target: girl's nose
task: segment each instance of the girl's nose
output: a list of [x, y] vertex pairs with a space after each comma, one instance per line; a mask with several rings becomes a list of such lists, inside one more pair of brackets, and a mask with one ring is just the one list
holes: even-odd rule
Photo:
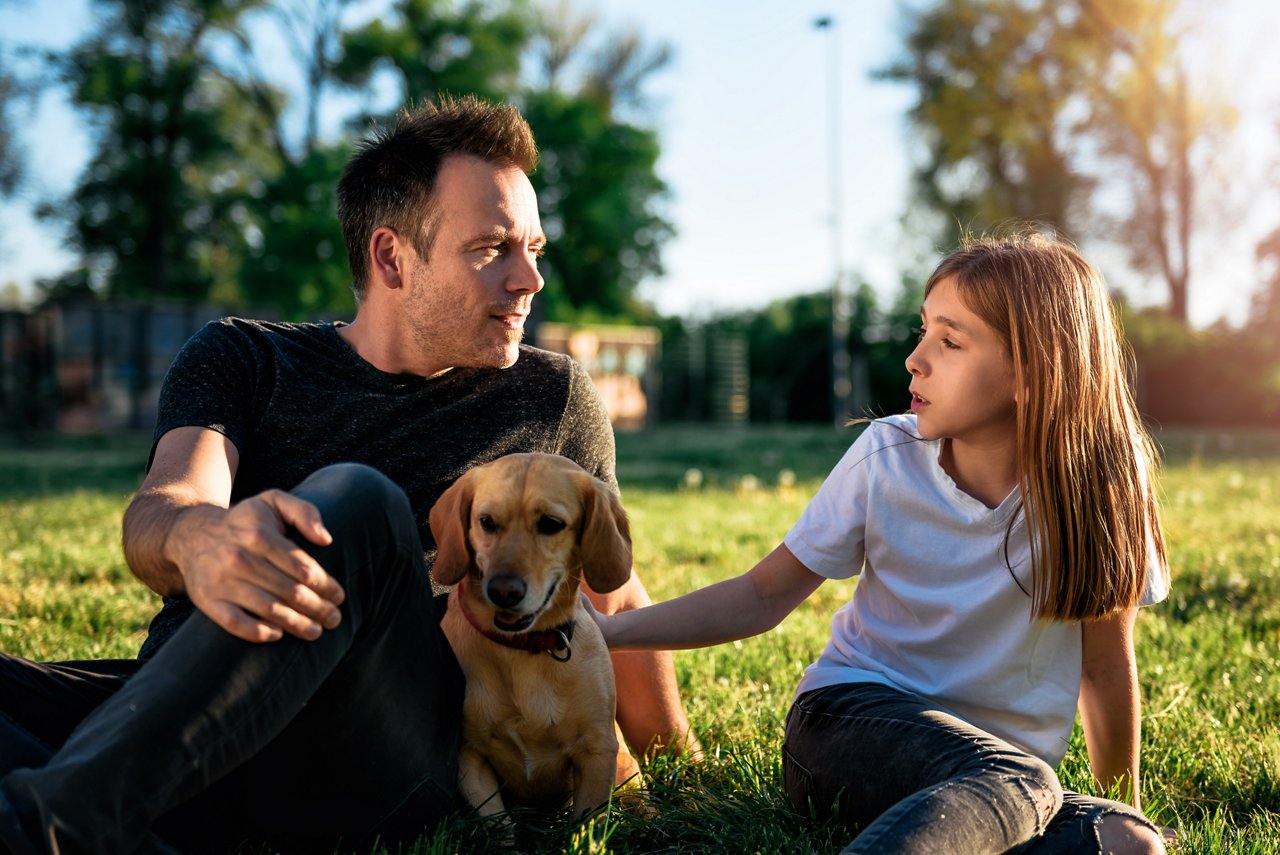
[[919, 345], [918, 345], [908, 356], [905, 361], [905, 367], [912, 376], [917, 376], [923, 374], [925, 366], [919, 355]]

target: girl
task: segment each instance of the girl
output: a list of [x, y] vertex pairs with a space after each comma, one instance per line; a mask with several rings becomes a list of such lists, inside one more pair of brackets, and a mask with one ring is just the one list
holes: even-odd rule
[[[909, 358], [911, 414], [870, 421], [779, 547], [747, 573], [665, 603], [599, 618], [606, 640], [615, 649], [691, 648], [752, 636], [773, 628], [826, 579], [861, 575], [852, 600], [834, 616], [829, 644], [804, 674], [787, 718], [783, 753], [786, 789], [799, 810], [834, 814], [863, 828], [847, 853], [1165, 852], [1161, 835], [1139, 811], [1139, 704], [1133, 638], [1136, 607], [1162, 600], [1168, 591], [1163, 542], [1152, 485], [1154, 453], [1126, 382], [1126, 361], [1101, 278], [1071, 247], [1037, 235], [970, 242], [943, 260], [926, 284], [919, 343]], [[1065, 753], [1078, 704], [1098, 789], [1122, 793], [1128, 804], [1063, 791], [1053, 770]]]

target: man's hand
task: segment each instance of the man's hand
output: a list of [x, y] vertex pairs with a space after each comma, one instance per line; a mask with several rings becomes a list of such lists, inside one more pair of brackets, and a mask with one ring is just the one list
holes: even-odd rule
[[176, 517], [164, 540], [164, 556], [180, 570], [186, 594], [203, 613], [229, 633], [250, 642], [277, 641], [285, 632], [306, 640], [315, 640], [325, 628], [336, 628], [341, 618], [338, 608], [346, 595], [339, 584], [309, 555], [284, 535], [289, 526], [297, 530], [307, 541], [323, 546], [333, 542], [316, 508], [309, 503], [279, 490], [270, 490], [240, 502], [228, 509], [211, 505], [187, 507]]

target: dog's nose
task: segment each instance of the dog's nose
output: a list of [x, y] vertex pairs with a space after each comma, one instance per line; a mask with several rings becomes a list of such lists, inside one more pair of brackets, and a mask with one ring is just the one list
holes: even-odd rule
[[524, 581], [518, 577], [509, 575], [499, 575], [491, 578], [487, 583], [486, 590], [489, 600], [496, 606], [500, 608], [511, 608], [520, 602], [526, 595], [527, 587]]

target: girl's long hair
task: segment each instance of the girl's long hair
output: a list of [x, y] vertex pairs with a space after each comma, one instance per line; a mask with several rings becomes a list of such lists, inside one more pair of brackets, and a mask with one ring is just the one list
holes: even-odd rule
[[969, 239], [943, 260], [926, 284], [925, 295], [942, 279], [951, 278], [966, 306], [999, 333], [1009, 348], [1018, 392], [1016, 411], [1016, 450], [1023, 506], [1032, 543], [1032, 613], [1044, 619], [1087, 620], [1138, 604], [1151, 573], [1166, 573], [1165, 550], [1154, 487], [1157, 452], [1139, 417], [1130, 384], [1133, 357], [1122, 342], [1118, 323], [1100, 275], [1068, 244], [1029, 231], [996, 238]]

